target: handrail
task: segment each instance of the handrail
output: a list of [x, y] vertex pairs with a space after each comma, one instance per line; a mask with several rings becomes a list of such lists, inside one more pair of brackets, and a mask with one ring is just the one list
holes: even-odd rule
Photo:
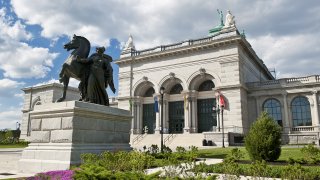
[[175, 134], [170, 134], [164, 139], [164, 143], [169, 141], [171, 137], [173, 139], [175, 136]]
[[[135, 144], [135, 141], [137, 143], [141, 141], [144, 137], [145, 134], [139, 134], [139, 135], [135, 137], [132, 141], [132, 144]], [[141, 139], [140, 140], [140, 138], [141, 138]]]

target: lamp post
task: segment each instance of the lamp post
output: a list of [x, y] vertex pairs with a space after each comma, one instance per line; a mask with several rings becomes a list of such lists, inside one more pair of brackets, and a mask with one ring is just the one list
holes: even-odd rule
[[219, 131], [220, 133], [220, 127], [219, 116], [220, 108], [219, 110], [219, 106], [218, 104], [216, 108], [215, 104], [212, 109], [214, 114], [213, 113], [213, 117], [217, 117], [216, 121], [217, 120], [218, 133]]
[[[221, 121], [222, 137], [222, 147], [225, 148], [224, 141], [224, 126], [223, 117], [224, 103], [222, 102], [220, 102], [220, 97], [221, 95], [219, 91], [217, 91], [216, 90], [215, 95], [217, 99], [217, 106], [218, 122], [220, 121], [219, 117], [220, 119], [220, 110], [221, 110]], [[219, 133], [220, 131], [220, 125], [219, 127]], [[220, 105], [220, 103], [222, 103], [221, 106]], [[222, 108], [220, 109], [219, 106]]]
[[160, 124], [161, 128], [160, 131], [161, 139], [161, 143], [160, 150], [161, 148], [161, 153], [163, 153], [163, 144], [164, 146], [163, 139], [163, 128], [164, 130], [163, 125], [163, 97], [165, 88], [163, 87], [160, 88], [161, 102], [161, 120]]
[[219, 103], [219, 92], [217, 91], [215, 91], [215, 96], [217, 101], [216, 105], [217, 104], [216, 112], [217, 114], [217, 118], [218, 132], [220, 132], [220, 110], [219, 106], [220, 108]]
[[223, 112], [224, 108], [225, 107], [221, 106], [221, 118], [222, 132], [222, 147], [225, 148], [224, 141], [224, 127], [223, 116]]

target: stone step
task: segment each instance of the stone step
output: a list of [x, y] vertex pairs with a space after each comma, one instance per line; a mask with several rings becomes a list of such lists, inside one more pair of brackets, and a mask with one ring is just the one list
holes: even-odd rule
[[[170, 149], [175, 150], [177, 146], [185, 147], [187, 149], [191, 146], [202, 147], [202, 141], [204, 137], [205, 136], [201, 133], [195, 133], [191, 134], [164, 134], [163, 137], [164, 141], [164, 145], [169, 147]], [[131, 147], [135, 149], [142, 150], [143, 146], [148, 147], [149, 147], [154, 144], [158, 145], [158, 147], [160, 147], [161, 141], [161, 135], [159, 134], [150, 134], [132, 135], [131, 133]]]

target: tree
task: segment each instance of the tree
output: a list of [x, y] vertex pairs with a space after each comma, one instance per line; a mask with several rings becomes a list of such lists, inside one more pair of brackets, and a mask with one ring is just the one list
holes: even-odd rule
[[258, 160], [259, 161], [263, 160], [268, 161], [273, 161], [278, 159], [281, 153], [281, 128], [273, 119], [273, 118], [268, 115], [267, 112], [263, 112], [260, 117], [258, 117], [257, 121], [253, 123], [249, 131], [249, 132], [245, 138], [245, 146], [251, 159], [254, 161]]

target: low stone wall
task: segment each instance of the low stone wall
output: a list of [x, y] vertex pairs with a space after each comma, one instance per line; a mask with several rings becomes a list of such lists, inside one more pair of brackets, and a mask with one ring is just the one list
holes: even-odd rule
[[282, 137], [283, 144], [298, 144], [296, 145], [303, 144], [314, 144], [319, 145], [319, 133], [315, 132], [303, 132], [305, 133], [295, 134], [283, 134]]
[[76, 101], [67, 101], [69, 102], [54, 103], [35, 106], [34, 111], [30, 112], [31, 126], [30, 143], [28, 147], [24, 149], [21, 160], [19, 162], [19, 170], [26, 173], [34, 173], [51, 170], [69, 169], [71, 165], [81, 163], [80, 156], [83, 153], [100, 153], [104, 151], [131, 150], [129, 143], [130, 139], [131, 117], [130, 112], [125, 110], [88, 103]]
[[[222, 132], [203, 132], [204, 138], [204, 139], [207, 143], [207, 147], [208, 145], [210, 146], [218, 146], [222, 147], [222, 137], [224, 137], [224, 141], [224, 143], [225, 147], [229, 146], [229, 138], [228, 133], [224, 133], [224, 136], [223, 136]], [[212, 145], [211, 144], [212, 142]]]

